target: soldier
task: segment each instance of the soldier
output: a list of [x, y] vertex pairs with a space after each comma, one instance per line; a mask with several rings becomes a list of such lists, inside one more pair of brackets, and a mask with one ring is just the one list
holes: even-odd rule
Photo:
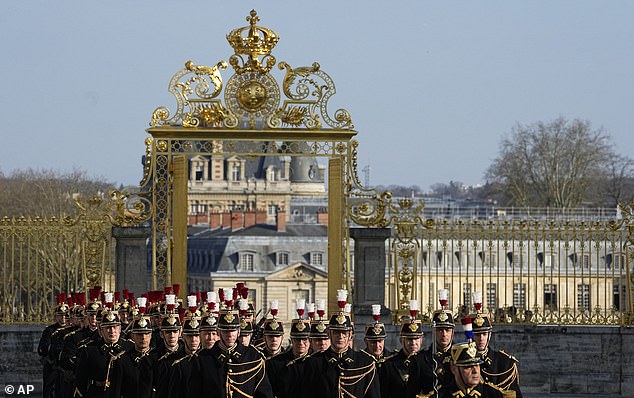
[[291, 348], [285, 352], [271, 357], [267, 359], [266, 366], [267, 373], [275, 396], [279, 398], [284, 398], [289, 396], [289, 388], [293, 380], [297, 380], [300, 378], [290, 378], [291, 371], [289, 367], [294, 365], [295, 369], [295, 374], [301, 374], [298, 369], [304, 362], [308, 356], [310, 347], [309, 340], [310, 321], [302, 319], [293, 319], [291, 323], [291, 329], [290, 333], [291, 343]]
[[343, 311], [343, 305], [347, 298], [347, 291], [339, 290], [337, 300], [341, 310], [331, 316], [328, 327], [328, 332], [331, 343], [330, 348], [326, 351], [313, 354], [305, 361], [303, 383], [294, 383], [295, 390], [291, 391], [291, 396], [299, 396], [307, 398], [331, 398], [347, 396], [359, 398], [365, 397], [372, 398], [380, 396], [380, 388], [375, 363], [368, 355], [353, 351], [350, 347], [350, 340], [352, 336], [352, 323], [349, 315]]
[[115, 363], [119, 380], [118, 385], [120, 389], [117, 396], [125, 398], [149, 398], [151, 391], [151, 369], [157, 360], [156, 350], [151, 347], [152, 326], [150, 318], [145, 315], [146, 311], [146, 298], [142, 297], [137, 299], [138, 310], [138, 314], [130, 324], [129, 332], [135, 348], [128, 351], [118, 359]]
[[477, 355], [477, 351], [474, 342], [466, 342], [453, 345], [451, 349], [451, 362], [450, 369], [452, 376], [450, 383], [444, 386], [437, 392], [433, 390], [425, 394], [417, 395], [421, 398], [454, 398], [458, 397], [471, 398], [493, 398], [512, 397], [512, 395], [506, 395], [499, 389], [493, 385], [482, 380], [480, 372], [480, 367], [481, 361]]
[[477, 313], [471, 315], [474, 336], [473, 338], [479, 355], [483, 362], [481, 365], [481, 373], [483, 380], [492, 384], [503, 390], [507, 390], [514, 391], [518, 398], [522, 397], [519, 384], [518, 359], [502, 350], [493, 350], [489, 346], [493, 328], [489, 314], [483, 314]]
[[200, 348], [200, 314], [196, 309], [196, 296], [187, 296], [188, 301], [189, 311], [186, 315], [183, 323], [182, 336], [184, 343], [183, 349], [177, 354], [175, 359], [172, 364], [169, 373], [169, 380], [166, 397], [173, 398], [183, 398], [188, 396], [188, 391], [193, 362]]
[[104, 309], [102, 313], [102, 318], [100, 324], [100, 332], [102, 337], [80, 349], [75, 376], [75, 382], [74, 397], [111, 397], [114, 391], [118, 391], [117, 378], [112, 379], [113, 362], [133, 346], [128, 342], [120, 339], [121, 327], [119, 318], [117, 313], [111, 309]]
[[184, 343], [180, 340], [181, 332], [181, 322], [179, 316], [175, 314], [176, 296], [172, 294], [167, 294], [166, 301], [167, 315], [163, 316], [160, 326], [160, 333], [163, 343], [162, 348], [157, 348], [158, 361], [155, 364], [153, 371], [153, 397], [166, 396], [168, 385], [170, 368], [175, 359], [179, 358], [182, 355]]
[[227, 398], [254, 397], [273, 398], [271, 387], [265, 371], [265, 360], [261, 352], [250, 346], [245, 346], [237, 342], [240, 331], [238, 310], [224, 309], [219, 312], [218, 327], [220, 339], [211, 349], [202, 350], [194, 360], [190, 384], [189, 397], [209, 396]]
[[202, 349], [211, 349], [218, 339], [217, 326], [217, 318], [216, 314], [212, 312], [208, 312], [201, 318], [200, 335], [201, 345]]
[[452, 377], [450, 372], [451, 352], [451, 348], [455, 325], [452, 312], [444, 309], [435, 311], [432, 318], [432, 343], [429, 348], [416, 354], [411, 360], [407, 390], [407, 397], [413, 397], [420, 393], [429, 391], [433, 389], [437, 389], [451, 381]]
[[66, 326], [69, 312], [69, 308], [66, 302], [65, 293], [60, 293], [57, 298], [57, 304], [54, 310], [55, 323], [48, 326], [43, 330], [38, 346], [38, 353], [43, 364], [43, 396], [47, 398], [51, 396], [54, 392], [56, 382], [59, 378], [59, 373], [56, 366], [56, 358], [53, 358], [50, 353], [52, 340], [51, 339], [54, 332]]
[[423, 330], [422, 321], [417, 319], [415, 315], [408, 319], [404, 320], [400, 331], [400, 341], [402, 348], [395, 354], [387, 358], [380, 371], [381, 398], [402, 397], [406, 396], [406, 389], [409, 378], [409, 370], [412, 359], [421, 349], [423, 341]]
[[311, 328], [309, 333], [310, 347], [311, 353], [314, 353], [326, 351], [330, 346], [330, 340], [328, 336], [327, 329], [327, 323], [322, 319], [311, 321]]
[[240, 318], [240, 333], [238, 338], [238, 342], [243, 345], [247, 346], [251, 345], [251, 341], [254, 333], [253, 322], [248, 316]]
[[362, 351], [371, 357], [375, 361], [378, 371], [380, 369], [385, 360], [384, 352], [385, 344], [385, 340], [387, 336], [385, 325], [380, 322], [380, 313], [381, 305], [374, 304], [376, 305], [372, 305], [372, 314], [374, 318], [374, 322], [367, 324], [365, 330], [364, 341], [367, 347]]
[[283, 322], [278, 321], [276, 317], [278, 309], [277, 304], [277, 300], [271, 300], [271, 312], [274, 317], [266, 319], [263, 328], [264, 342], [258, 347], [263, 353], [266, 358], [282, 353], [282, 343], [284, 332]]
[[[72, 397], [74, 381], [74, 364], [70, 364], [67, 357], [65, 355], [65, 350], [73, 339], [74, 336], [78, 334], [81, 335], [85, 325], [85, 308], [81, 305], [75, 305], [71, 310], [71, 321], [74, 325], [70, 328], [66, 328], [67, 332], [63, 334], [57, 350], [59, 352], [58, 357], [58, 363], [60, 374], [60, 386], [59, 391], [55, 396], [62, 397]], [[75, 296], [79, 303], [79, 299], [76, 294]]]

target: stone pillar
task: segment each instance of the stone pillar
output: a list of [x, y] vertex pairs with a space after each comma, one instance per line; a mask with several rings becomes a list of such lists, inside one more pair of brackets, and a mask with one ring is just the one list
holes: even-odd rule
[[150, 289], [150, 282], [148, 275], [148, 255], [147, 240], [151, 234], [151, 229], [148, 227], [113, 227], [112, 234], [115, 240], [116, 266], [116, 289], [120, 291], [124, 289], [128, 289], [138, 297]]
[[[385, 304], [385, 295], [386, 251], [385, 248], [386, 240], [392, 232], [389, 228], [350, 228], [350, 237], [354, 239], [354, 254], [355, 260], [354, 269], [353, 306], [355, 325], [361, 329], [372, 320], [371, 313], [371, 304]], [[385, 323], [390, 323], [390, 312], [388, 308], [382, 306], [381, 321]]]

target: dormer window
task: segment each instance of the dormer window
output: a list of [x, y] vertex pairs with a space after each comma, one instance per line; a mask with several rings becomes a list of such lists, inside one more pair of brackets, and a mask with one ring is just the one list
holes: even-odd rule
[[241, 253], [239, 259], [239, 269], [244, 272], [253, 272], [254, 270], [254, 254], [252, 253]]
[[310, 258], [310, 264], [314, 266], [322, 266], [323, 264], [323, 253], [317, 252], [312, 252]]
[[277, 260], [276, 265], [281, 266], [287, 266], [289, 263], [289, 253], [287, 252], [278, 252], [277, 255]]

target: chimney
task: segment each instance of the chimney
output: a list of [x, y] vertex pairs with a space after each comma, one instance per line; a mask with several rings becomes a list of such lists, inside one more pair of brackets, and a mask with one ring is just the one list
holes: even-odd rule
[[231, 214], [228, 212], [224, 212], [220, 214], [221, 218], [221, 226], [224, 230], [224, 228], [229, 228], [231, 225]]
[[319, 209], [317, 213], [317, 222], [318, 224], [328, 226], [328, 213], [326, 209]]
[[265, 209], [257, 209], [256, 212], [256, 216], [255, 223], [258, 224], [266, 224], [267, 222], [267, 213]]
[[231, 211], [231, 231], [235, 231], [244, 227], [244, 222], [245, 216], [244, 211], [240, 210], [234, 210], [236, 211]]
[[209, 214], [210, 219], [210, 223], [209, 221], [210, 227], [210, 229], [215, 229], [221, 226], [221, 214], [217, 212], [213, 212]]
[[277, 229], [278, 232], [285, 232], [286, 230], [286, 215], [285, 211], [282, 209], [277, 211], [277, 215], [276, 219]]
[[256, 224], [256, 211], [251, 209], [244, 211], [244, 228], [248, 228]]

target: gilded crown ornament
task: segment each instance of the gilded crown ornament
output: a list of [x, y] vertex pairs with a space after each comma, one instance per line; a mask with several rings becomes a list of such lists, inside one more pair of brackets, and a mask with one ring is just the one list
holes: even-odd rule
[[[255, 10], [251, 10], [250, 15], [245, 18], [251, 25], [235, 29], [227, 35], [227, 39], [230, 45], [234, 48], [235, 54], [230, 59], [230, 63], [238, 74], [249, 72], [266, 73], [270, 71], [275, 64], [275, 58], [269, 54], [278, 42], [279, 38], [275, 32], [270, 29], [256, 25], [260, 20], [260, 18]], [[266, 60], [266, 66], [262, 65], [259, 56], [264, 56], [262, 61]], [[242, 59], [241, 55], [248, 55], [248, 60]]]

